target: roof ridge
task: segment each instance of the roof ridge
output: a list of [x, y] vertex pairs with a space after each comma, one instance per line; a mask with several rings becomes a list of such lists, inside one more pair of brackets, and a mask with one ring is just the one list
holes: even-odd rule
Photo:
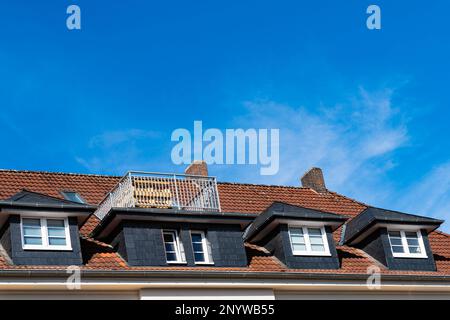
[[233, 182], [221, 181], [217, 181], [218, 184], [238, 185], [249, 186], [259, 186], [268, 187], [285, 188], [289, 188], [302, 189], [309, 190], [313, 191], [313, 189], [306, 187], [299, 186], [285, 185], [279, 185], [265, 184], [249, 183]]
[[0, 168], [0, 173], [3, 172], [22, 173], [43, 174], [59, 175], [80, 176], [89, 176], [107, 178], [120, 178], [123, 176], [115, 175], [102, 174], [82, 173], [62, 172], [56, 172], [41, 170], [24, 170], [8, 169]]
[[365, 206], [367, 208], [372, 206], [370, 205], [355, 199], [341, 194], [334, 191], [327, 190], [327, 192], [331, 195], [335, 197], [339, 197], [344, 198], [347, 200], [357, 203], [360, 205]]

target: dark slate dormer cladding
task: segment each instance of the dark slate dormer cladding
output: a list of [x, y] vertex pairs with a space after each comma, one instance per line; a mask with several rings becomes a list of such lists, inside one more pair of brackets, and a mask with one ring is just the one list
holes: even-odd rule
[[[0, 245], [4, 253], [8, 255], [8, 259], [15, 265], [82, 265], [82, 258], [79, 235], [79, 227], [95, 209], [94, 207], [65, 200], [26, 190], [22, 190], [8, 199], [0, 202]], [[22, 244], [21, 215], [27, 217], [27, 216], [51, 218], [56, 217], [61, 218], [66, 217], [68, 221], [71, 245], [71, 250], [45, 250], [23, 249]]]
[[[332, 232], [348, 219], [344, 216], [335, 214], [301, 207], [279, 202], [275, 202], [262, 213], [261, 213], [247, 229], [244, 235], [244, 240], [264, 247], [270, 252], [290, 268], [311, 269], [337, 269], [340, 267]], [[313, 222], [324, 226], [329, 247], [330, 255], [322, 256], [294, 255], [292, 251], [289, 235], [289, 224], [307, 224]]]
[[[444, 221], [431, 218], [377, 208], [369, 207], [353, 219], [347, 224], [344, 239], [345, 244], [354, 246], [363, 250], [385, 266], [392, 270], [431, 271], [436, 271], [435, 263], [428, 238], [428, 234], [440, 226]], [[399, 230], [403, 228], [420, 230], [427, 258], [395, 257], [393, 256], [388, 235], [388, 228]]]
[[[196, 267], [206, 265], [195, 264], [190, 233], [192, 231], [203, 231], [210, 244], [212, 260], [211, 266], [218, 267], [247, 267], [247, 257], [242, 236], [244, 228], [254, 219], [254, 215], [234, 213], [200, 212], [192, 212], [169, 209], [136, 208], [124, 209], [113, 208], [93, 232], [93, 236], [114, 246], [119, 254], [132, 266], [168, 266], [179, 265]], [[162, 234], [163, 230], [176, 230], [184, 249], [186, 261], [180, 264], [167, 263]]]

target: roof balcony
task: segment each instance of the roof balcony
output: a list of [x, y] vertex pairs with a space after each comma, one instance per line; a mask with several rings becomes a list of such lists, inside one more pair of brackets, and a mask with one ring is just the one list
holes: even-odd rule
[[172, 209], [194, 211], [221, 212], [216, 177], [181, 174], [173, 174], [146, 172], [129, 171], [108, 194], [100, 204], [95, 214], [98, 218], [103, 219], [106, 214], [113, 208], [153, 208]]

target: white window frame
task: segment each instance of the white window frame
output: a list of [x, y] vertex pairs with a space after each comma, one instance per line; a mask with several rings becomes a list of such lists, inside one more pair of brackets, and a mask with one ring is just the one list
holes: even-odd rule
[[[291, 225], [293, 226], [289, 226], [289, 241], [291, 246], [291, 250], [293, 255], [304, 256], [331, 256], [327, 235], [326, 231], [324, 226], [308, 225], [297, 226]], [[325, 251], [320, 252], [318, 251], [312, 251], [308, 228], [313, 228], [321, 230], [322, 239]], [[294, 250], [291, 234], [292, 229], [302, 229], [305, 242], [306, 250], [302, 251]]]
[[[162, 232], [162, 237], [164, 246], [164, 250], [167, 264], [175, 264], [186, 263], [186, 262], [183, 258], [181, 250], [181, 243], [179, 238], [178, 231], [173, 229], [163, 229]], [[164, 234], [167, 234], [165, 233], [172, 234], [175, 242], [174, 242], [176, 258], [178, 260], [174, 260], [168, 261], [167, 258], [166, 246], [165, 248], [166, 241], [164, 239]]]
[[[196, 230], [192, 230], [190, 231], [191, 239], [191, 244], [193, 252], [195, 265], [196, 264], [203, 265], [209, 264], [213, 264], [212, 258], [211, 257], [211, 253], [209, 250], [206, 236], [204, 231]], [[200, 234], [202, 239], [202, 247], [205, 260], [200, 262], [195, 261], [195, 255], [192, 238], [192, 234]]]
[[[422, 235], [420, 230], [410, 230], [392, 229], [388, 229], [388, 234], [390, 249], [392, 253], [393, 257], [400, 258], [426, 258], [429, 256], [427, 256]], [[418, 244], [421, 251], [421, 253], [410, 253], [409, 250], [409, 246], [408, 246], [405, 232], [414, 232], [417, 234]], [[400, 232], [401, 240], [404, 252], [402, 253], [395, 253], [392, 248], [391, 238], [389, 234], [389, 232]]]
[[[40, 250], [63, 251], [68, 251], [72, 250], [69, 225], [67, 218], [59, 218], [37, 217], [31, 217], [25, 216], [21, 218], [20, 228], [21, 230], [22, 248], [25, 250]], [[40, 220], [40, 225], [42, 244], [40, 245], [35, 245], [25, 244], [25, 239], [23, 225], [23, 219], [29, 219]], [[57, 245], [49, 245], [49, 239], [47, 225], [47, 220], [63, 220], [64, 222], [65, 236], [66, 244], [65, 246]]]

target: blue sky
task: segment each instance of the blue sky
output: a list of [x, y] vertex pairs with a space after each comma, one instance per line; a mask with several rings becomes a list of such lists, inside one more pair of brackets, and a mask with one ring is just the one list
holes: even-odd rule
[[[129, 169], [182, 172], [183, 168], [173, 165], [170, 158], [172, 131], [177, 128], [192, 129], [194, 120], [202, 120], [204, 128], [280, 128], [280, 172], [275, 176], [260, 176], [258, 166], [212, 166], [209, 170], [221, 180], [273, 184], [299, 185], [299, 176], [311, 166], [323, 167], [328, 188], [374, 205], [437, 217], [450, 219], [450, 98], [449, 27], [446, 21], [450, 6], [449, 1], [384, 1], [380, 0], [314, 1], [94, 1], [17, 1], [0, 3], [0, 123], [3, 144], [0, 168], [92, 173], [122, 174]], [[366, 8], [371, 4], [380, 5], [382, 12], [382, 30], [372, 32], [366, 28]], [[70, 31], [65, 27], [66, 9], [71, 4], [80, 5], [82, 15], [82, 30]]]

